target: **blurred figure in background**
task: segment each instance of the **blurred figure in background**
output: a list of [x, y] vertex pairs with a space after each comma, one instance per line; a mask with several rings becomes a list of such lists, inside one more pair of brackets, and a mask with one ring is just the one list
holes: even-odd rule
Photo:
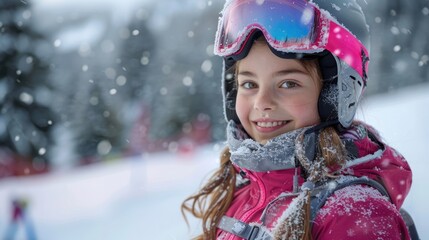
[[19, 229], [20, 223], [22, 223], [25, 231], [26, 239], [29, 240], [37, 240], [34, 228], [31, 220], [27, 212], [28, 208], [28, 199], [24, 198], [13, 198], [11, 206], [11, 220], [8, 228], [7, 228], [4, 240], [15, 240]]

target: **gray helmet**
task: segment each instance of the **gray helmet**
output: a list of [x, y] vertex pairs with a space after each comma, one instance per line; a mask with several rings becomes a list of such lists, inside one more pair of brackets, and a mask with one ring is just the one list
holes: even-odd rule
[[[346, 128], [350, 126], [354, 118], [359, 100], [366, 85], [367, 75], [367, 69], [369, 58], [369, 29], [365, 19], [364, 13], [358, 3], [354, 0], [311, 0], [310, 3], [320, 10], [321, 15], [335, 22], [340, 26], [348, 31], [348, 37], [360, 43], [359, 48], [349, 48], [346, 43], [340, 44], [355, 56], [349, 61], [338, 51], [323, 49], [321, 51], [308, 53], [288, 51], [279, 51], [268, 42], [269, 46], [273, 53], [282, 58], [297, 59], [318, 59], [323, 79], [323, 85], [318, 103], [318, 110], [322, 123], [339, 123]], [[227, 121], [233, 120], [237, 123], [240, 122], [235, 110], [235, 105], [237, 90], [235, 84], [234, 72], [230, 71], [235, 62], [245, 57], [250, 50], [253, 40], [265, 33], [260, 29], [255, 29], [243, 34], [248, 34], [245, 38], [246, 40], [241, 47], [240, 53], [227, 56], [223, 56], [224, 60], [224, 68], [222, 81], [224, 102], [224, 113]], [[217, 37], [221, 28], [221, 22], [220, 20]], [[286, 2], [293, 0], [283, 0]]]

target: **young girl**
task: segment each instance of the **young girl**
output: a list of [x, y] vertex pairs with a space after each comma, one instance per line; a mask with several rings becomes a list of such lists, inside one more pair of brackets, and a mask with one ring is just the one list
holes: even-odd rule
[[215, 53], [224, 59], [223, 93], [227, 123], [227, 147], [222, 154], [220, 167], [198, 193], [186, 199], [182, 206], [182, 211], [188, 211], [202, 221], [202, 234], [195, 239], [409, 239], [409, 235], [399, 210], [411, 186], [411, 171], [405, 159], [393, 149], [382, 142], [376, 131], [366, 124], [353, 120], [360, 97], [367, 80], [369, 34], [362, 10], [354, 0], [228, 0], [222, 12], [215, 44]]

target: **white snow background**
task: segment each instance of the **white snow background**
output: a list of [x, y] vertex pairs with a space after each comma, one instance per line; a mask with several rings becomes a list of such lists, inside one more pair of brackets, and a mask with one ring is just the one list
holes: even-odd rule
[[[20, 178], [12, 178], [0, 181], [0, 239], [9, 221], [10, 199], [15, 196], [28, 198], [30, 202], [29, 215], [34, 223], [38, 237], [42, 240], [91, 240], [98, 239], [109, 240], [158, 239], [189, 239], [190, 235], [179, 211], [180, 204], [184, 198], [195, 191], [202, 181], [217, 165], [221, 144], [204, 146], [189, 154], [178, 154], [168, 153], [148, 154], [130, 159], [80, 168], [67, 172], [60, 172], [39, 176]], [[405, 202], [404, 206], [412, 215], [416, 223], [421, 239], [429, 239], [429, 225], [426, 219], [429, 213], [427, 202], [429, 198], [427, 184], [429, 170], [427, 157], [429, 129], [429, 84], [410, 87], [396, 92], [367, 98], [362, 105], [359, 117], [377, 128], [387, 143], [393, 146], [407, 158], [413, 171], [413, 186]], [[19, 233], [20, 239], [26, 238], [22, 227]], [[191, 223], [194, 227], [196, 222]]]

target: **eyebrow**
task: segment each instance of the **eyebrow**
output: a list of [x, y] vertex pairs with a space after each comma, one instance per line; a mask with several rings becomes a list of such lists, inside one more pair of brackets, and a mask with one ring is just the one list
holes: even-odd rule
[[241, 75], [249, 77], [254, 77], [257, 75], [253, 73], [254, 72], [246, 71], [239, 71], [237, 75]]
[[[282, 70], [274, 73], [273, 76], [279, 76], [291, 74], [302, 74], [309, 75], [309, 73], [303, 70], [297, 69], [285, 69], [287, 70]], [[256, 74], [250, 71], [240, 71], [239, 70], [238, 75], [241, 75], [249, 77], [256, 77]]]

